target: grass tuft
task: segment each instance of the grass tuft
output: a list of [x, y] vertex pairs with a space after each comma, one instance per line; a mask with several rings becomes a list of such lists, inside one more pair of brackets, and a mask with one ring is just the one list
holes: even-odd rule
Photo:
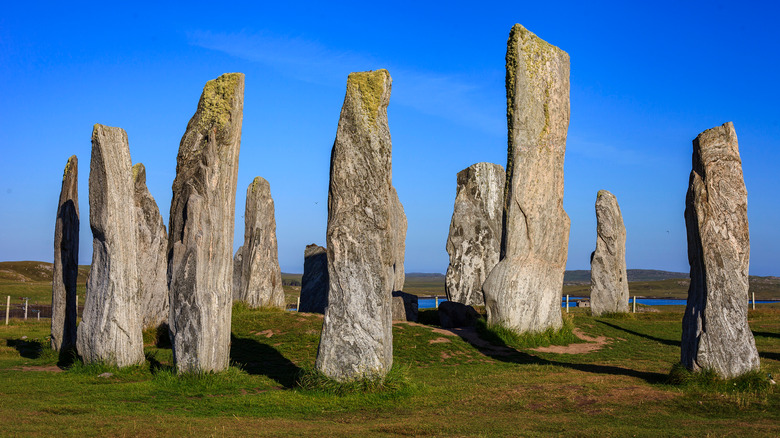
[[668, 383], [688, 389], [696, 389], [706, 392], [729, 393], [742, 393], [763, 394], [770, 393], [773, 389], [770, 378], [766, 372], [759, 370], [754, 370], [737, 377], [730, 379], [721, 378], [713, 369], [704, 369], [700, 371], [693, 372], [684, 367], [681, 363], [677, 363], [671, 369], [668, 376]]
[[394, 366], [388, 374], [383, 378], [378, 376], [365, 378], [347, 382], [340, 382], [330, 378], [318, 370], [311, 368], [306, 368], [302, 369], [297, 378], [297, 386], [302, 390], [342, 396], [351, 394], [396, 392], [411, 388], [411, 384], [408, 375], [408, 368], [396, 366]]
[[500, 325], [488, 325], [485, 321], [481, 319], [477, 321], [477, 331], [482, 338], [496, 345], [505, 345], [509, 347], [517, 349], [532, 348], [553, 345], [566, 345], [585, 342], [573, 334], [574, 325], [572, 316], [568, 315], [563, 315], [563, 327], [558, 330], [550, 328], [541, 332], [537, 332], [517, 333], [513, 330]]

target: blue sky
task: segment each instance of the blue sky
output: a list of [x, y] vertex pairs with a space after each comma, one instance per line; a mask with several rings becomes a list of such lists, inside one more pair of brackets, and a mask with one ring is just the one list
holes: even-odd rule
[[393, 143], [393, 180], [408, 217], [406, 272], [445, 272], [448, 261], [445, 245], [455, 194], [456, 172], [478, 161], [506, 164], [504, 61], [508, 31], [517, 22], [571, 55], [571, 116], [566, 153], [564, 207], [572, 219], [567, 269], [589, 269], [589, 254], [595, 247], [595, 192], [607, 188], [618, 197], [628, 232], [627, 267], [688, 271], [683, 209], [691, 163], [691, 140], [701, 131], [733, 120], [737, 131], [748, 193], [751, 237], [751, 275], [780, 275], [778, 175], [780, 37], [776, 24], [780, 9], [774, 2], [651, 2], [478, 2], [462, 3], [388, 2], [361, 3], [295, 2], [294, 7], [275, 2], [186, 3], [162, 6], [153, 3], [39, 4], [34, 7], [17, 2], [5, 4], [0, 26], [0, 260], [53, 260], [53, 230], [62, 172], [68, 157], [75, 153], [80, 159], [81, 264], [90, 264], [92, 248], [87, 203], [91, 129], [94, 122], [124, 128], [128, 133], [132, 159], [146, 164], [148, 184], [167, 222], [179, 142], [205, 82], [229, 71], [246, 73], [245, 107], [237, 195], [236, 249], [242, 242], [245, 189], [256, 175], [268, 179], [275, 200], [280, 264], [284, 272], [302, 272], [304, 245], [325, 242], [329, 159], [349, 72], [387, 68], [395, 80], [388, 114]]

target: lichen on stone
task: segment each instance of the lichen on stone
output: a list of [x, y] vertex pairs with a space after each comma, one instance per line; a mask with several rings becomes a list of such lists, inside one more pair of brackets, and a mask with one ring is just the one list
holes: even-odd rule
[[361, 96], [362, 105], [368, 117], [370, 127], [375, 125], [385, 86], [390, 77], [389, 73], [385, 68], [373, 71], [350, 73], [347, 80], [348, 93], [357, 93]]
[[144, 169], [144, 165], [141, 163], [136, 163], [136, 164], [132, 166], [132, 173], [133, 181], [136, 181], [140, 172], [146, 169]]
[[207, 82], [204, 88], [198, 110], [201, 116], [199, 122], [199, 127], [203, 130], [215, 128], [219, 130], [227, 126], [230, 120], [230, 115], [235, 95], [235, 90], [238, 86], [240, 81], [241, 73], [226, 73], [215, 79]]
[[68, 160], [65, 167], [63, 175], [63, 181], [65, 180], [71, 170], [73, 161], [76, 159], [76, 155], [72, 155]]
[[262, 178], [258, 176], [257, 178], [256, 176], [250, 186], [251, 188], [251, 192], [254, 194], [258, 186], [262, 180]]

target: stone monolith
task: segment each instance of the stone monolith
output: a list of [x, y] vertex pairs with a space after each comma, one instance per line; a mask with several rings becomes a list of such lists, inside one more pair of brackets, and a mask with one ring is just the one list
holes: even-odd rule
[[170, 212], [168, 255], [168, 278], [170, 298], [170, 311], [169, 322], [175, 364], [179, 372], [216, 372], [228, 368], [232, 303], [233, 240], [235, 216], [235, 201], [243, 108], [244, 75], [240, 73], [228, 73], [206, 83], [196, 111], [189, 123], [180, 144]]
[[593, 316], [599, 316], [606, 313], [624, 313], [628, 312], [629, 291], [626, 267], [626, 231], [619, 206], [616, 197], [608, 191], [602, 190], [598, 192], [595, 206], [597, 222], [597, 240], [596, 249], [591, 256], [591, 308]]
[[506, 57], [507, 117], [509, 131], [504, 204], [501, 260], [491, 272], [483, 286], [489, 324], [504, 326], [516, 332], [536, 332], [562, 327], [561, 304], [562, 285], [567, 256], [570, 221], [563, 208], [564, 158], [569, 117], [569, 58], [566, 52], [542, 40], [517, 23], [510, 32]]
[[747, 210], [747, 192], [744, 182], [736, 134], [732, 122], [702, 132], [693, 142], [692, 168], [686, 200], [685, 218], [688, 240], [688, 255], [691, 279], [683, 322], [681, 349], [681, 363], [690, 370], [712, 369], [723, 378], [732, 378], [758, 368], [760, 362], [753, 335], [748, 324], [749, 257], [750, 249]]
[[130, 154], [127, 135], [123, 129], [96, 124], [93, 129], [89, 184], [90, 224], [93, 236], [93, 252], [91, 268], [87, 282], [86, 295], [82, 320], [78, 328], [77, 350], [85, 363], [100, 362], [121, 367], [144, 362], [141, 320], [139, 309], [139, 280], [137, 262], [136, 216]]
[[455, 201], [446, 248], [450, 260], [445, 279], [445, 290], [448, 300], [472, 306], [484, 306], [482, 286], [488, 275], [499, 261], [502, 229], [503, 197], [505, 182], [505, 172], [502, 166], [490, 163], [483, 162], [472, 165], [457, 174], [457, 188]]
[[325, 248], [315, 244], [311, 244], [306, 246], [304, 254], [304, 269], [301, 284], [299, 312], [324, 313], [328, 303], [328, 294], [329, 282], [327, 256], [327, 252]]
[[285, 298], [282, 286], [281, 272], [278, 260], [278, 253], [276, 233], [275, 211], [269, 183], [261, 177], [256, 177], [247, 189], [244, 220], [245, 224], [244, 243], [242, 253], [240, 283], [238, 295], [238, 300], [246, 303], [251, 307], [272, 307], [283, 308], [285, 304]]
[[328, 377], [340, 381], [348, 381], [365, 378], [382, 378], [390, 371], [393, 362], [392, 347], [391, 294], [395, 279], [394, 265], [396, 261], [392, 220], [394, 206], [391, 188], [391, 141], [386, 113], [391, 91], [391, 78], [386, 69], [368, 72], [350, 73], [347, 82], [347, 90], [341, 113], [331, 157], [326, 246], [330, 286], [321, 339], [315, 367]]
[[68, 160], [64, 171], [55, 224], [54, 247], [54, 257], [52, 289], [51, 347], [55, 351], [66, 352], [76, 347], [77, 323], [77, 287], [80, 220], [78, 202], [78, 160], [74, 154]]
[[394, 273], [394, 280], [393, 291], [402, 291], [404, 286], [405, 278], [405, 271], [404, 267], [405, 257], [405, 242], [408, 225], [407, 220], [402, 203], [401, 203], [395, 188], [391, 186], [391, 192], [390, 196], [392, 201], [391, 221], [391, 225], [393, 232]]
[[233, 259], [233, 274], [232, 295], [233, 301], [238, 301], [241, 282], [242, 269], [243, 257], [243, 244], [235, 253]]
[[146, 171], [143, 163], [137, 163], [132, 169], [134, 188], [135, 209], [137, 220], [137, 229], [136, 233], [138, 242], [137, 259], [140, 292], [139, 297], [143, 328], [155, 328], [168, 323], [169, 303], [167, 281], [167, 250], [168, 240], [165, 225], [159, 209], [146, 184]]

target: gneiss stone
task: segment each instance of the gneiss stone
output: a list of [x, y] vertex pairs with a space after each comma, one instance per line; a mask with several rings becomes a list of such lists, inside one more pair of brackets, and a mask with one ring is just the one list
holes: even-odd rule
[[245, 224], [244, 243], [242, 247], [240, 285], [237, 299], [246, 303], [251, 307], [275, 307], [282, 308], [285, 304], [285, 298], [282, 286], [281, 272], [278, 261], [278, 252], [276, 234], [275, 212], [269, 184], [266, 180], [260, 177], [256, 177], [247, 189], [244, 220]]
[[327, 256], [327, 252], [325, 248], [315, 244], [311, 244], [306, 246], [304, 254], [304, 269], [301, 284], [299, 312], [324, 313], [328, 303], [328, 294], [329, 282]]
[[228, 368], [232, 301], [233, 241], [235, 214], [235, 200], [243, 107], [244, 75], [239, 73], [228, 73], [206, 83], [195, 113], [189, 123], [180, 144], [170, 214], [168, 257], [168, 278], [171, 304], [169, 321], [175, 365], [179, 372], [216, 372]]
[[693, 142], [693, 163], [686, 200], [685, 218], [688, 240], [688, 254], [691, 278], [686, 309], [684, 316], [681, 349], [681, 363], [690, 370], [712, 369], [722, 377], [732, 378], [758, 368], [760, 362], [753, 335], [748, 325], [749, 256], [750, 250], [747, 210], [747, 193], [744, 181], [736, 134], [732, 122], [704, 131]]
[[233, 258], [233, 275], [232, 296], [234, 301], [238, 301], [240, 292], [242, 270], [243, 264], [243, 244], [236, 252]]
[[448, 300], [470, 305], [484, 305], [482, 286], [488, 275], [499, 261], [502, 227], [503, 197], [505, 182], [505, 172], [502, 166], [483, 162], [472, 165], [457, 174], [457, 192], [446, 247], [450, 260], [445, 279], [445, 289]]
[[608, 191], [602, 190], [597, 193], [597, 200], [595, 205], [597, 221], [597, 242], [596, 249], [591, 256], [591, 308], [593, 316], [597, 316], [607, 313], [623, 313], [628, 311], [629, 292], [625, 259], [626, 231], [616, 197]]
[[75, 348], [77, 332], [77, 286], [80, 218], [78, 203], [78, 158], [74, 155], [69, 158], [64, 171], [55, 224], [52, 294], [51, 346], [54, 351], [67, 351]]
[[131, 164], [127, 135], [123, 129], [96, 124], [93, 128], [89, 186], [90, 223], [93, 236], [93, 254], [91, 268], [87, 283], [86, 296], [82, 320], [78, 328], [77, 350], [79, 354], [86, 363], [100, 362], [121, 367], [144, 362], [141, 320], [139, 309], [139, 281], [137, 263], [136, 219]]
[[390, 195], [392, 204], [391, 217], [391, 227], [393, 231], [394, 274], [394, 280], [393, 291], [402, 291], [404, 286], [405, 278], [405, 271], [404, 267], [405, 257], [405, 242], [408, 224], [404, 210], [395, 188], [391, 186], [391, 191]]
[[491, 272], [483, 286], [489, 325], [503, 325], [516, 332], [538, 332], [550, 328], [557, 329], [562, 326], [561, 303], [563, 276], [566, 263], [570, 222], [563, 208], [564, 170], [564, 156], [569, 117], [569, 57], [564, 51], [542, 40], [517, 23], [512, 29], [508, 40], [506, 85], [507, 90], [509, 138], [504, 201], [504, 224], [502, 236], [501, 260]]
[[391, 76], [383, 70], [350, 74], [331, 157], [330, 185], [328, 202], [327, 249], [330, 288], [315, 368], [329, 377], [339, 381], [384, 377], [392, 367], [392, 347], [391, 294], [395, 279], [394, 266], [396, 259], [392, 218], [394, 205], [391, 193], [391, 142], [387, 119], [387, 110], [391, 89]]
[[392, 296], [392, 317], [393, 321], [407, 321], [416, 322], [418, 318], [419, 308], [419, 301], [418, 296], [400, 291], [393, 291]]
[[169, 304], [167, 281], [167, 234], [163, 219], [156, 203], [149, 191], [146, 184], [146, 172], [143, 163], [138, 163], [132, 167], [134, 186], [134, 195], [137, 224], [136, 232], [138, 244], [137, 252], [138, 256], [137, 261], [139, 277], [139, 290], [140, 308], [143, 328], [157, 327], [168, 322]]

